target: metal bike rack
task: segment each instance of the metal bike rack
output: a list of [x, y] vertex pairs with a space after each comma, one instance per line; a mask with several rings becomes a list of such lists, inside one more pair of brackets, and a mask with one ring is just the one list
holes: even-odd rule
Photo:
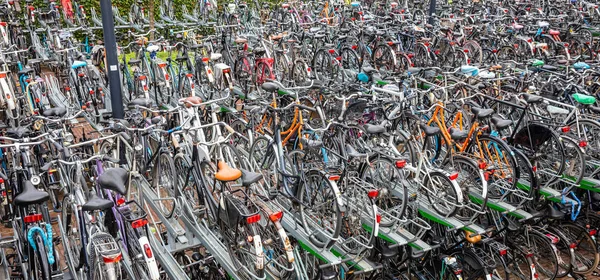
[[[507, 214], [514, 217], [521, 219], [528, 219], [532, 217], [531, 214], [517, 207], [502, 201], [496, 201], [488, 199], [486, 206], [490, 209], [501, 213], [502, 214]], [[482, 203], [480, 202], [484, 200], [478, 194], [470, 193], [469, 198], [470, 196], [471, 200], [477, 203]]]
[[580, 186], [580, 188], [594, 192], [600, 192], [600, 180], [595, 179], [590, 177], [585, 177], [581, 180], [579, 188]]
[[310, 234], [307, 233], [302, 226], [299, 225], [294, 219], [294, 213], [290, 212], [287, 208], [276, 205], [285, 212], [280, 222], [287, 232], [297, 240], [301, 247], [310, 252], [313, 252], [318, 255], [318, 258], [329, 264], [333, 264], [334, 265], [342, 263], [342, 259], [336, 256], [328, 249], [317, 246], [310, 241]]
[[452, 229], [463, 229], [477, 234], [481, 234], [485, 233], [485, 229], [471, 222], [464, 222], [452, 217], [446, 217], [440, 214], [436, 211], [428, 207], [429, 202], [421, 198], [418, 202], [418, 211], [421, 216], [427, 219]]
[[163, 214], [159, 206], [154, 202], [159, 199], [151, 188], [149, 184], [143, 177], [137, 176], [140, 183], [138, 187], [142, 192], [143, 198], [146, 203], [146, 208], [151, 208], [155, 215], [148, 215], [149, 221], [156, 229], [156, 224], [154, 217], [158, 218], [167, 230], [167, 234], [168, 244], [164, 244], [156, 238], [155, 234], [149, 234], [148, 238], [156, 258], [164, 269], [169, 278], [184, 280], [189, 279], [184, 271], [173, 257], [172, 253], [181, 250], [201, 245], [200, 241], [192, 237], [190, 232], [186, 232], [181, 226], [178, 219], [174, 215], [167, 219]]
[[[171, 279], [189, 279], [172, 255], [173, 252], [180, 251], [200, 246], [204, 246], [207, 250], [227, 272], [229, 275], [230, 279], [243, 279], [237, 273], [238, 269], [233, 264], [225, 247], [219, 239], [207, 226], [202, 223], [198, 223], [188, 217], [183, 212], [182, 215], [174, 214], [170, 218], [166, 218], [159, 207], [155, 202], [158, 201], [158, 197], [150, 188], [150, 184], [144, 179], [140, 178], [141, 183], [140, 185], [146, 205], [149, 206], [160, 220], [167, 230], [168, 244], [163, 244], [152, 234], [150, 239], [153, 250], [157, 251], [156, 254], [157, 258]], [[181, 226], [182, 222], [185, 228]]]

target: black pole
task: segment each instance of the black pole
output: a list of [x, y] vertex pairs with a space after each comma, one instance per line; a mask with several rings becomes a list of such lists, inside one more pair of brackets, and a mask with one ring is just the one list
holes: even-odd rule
[[429, 16], [429, 21], [428, 19], [429, 24], [433, 25], [434, 24], [434, 20], [432, 16], [435, 14], [436, 10], [436, 0], [430, 0], [430, 4], [428, 16]]
[[104, 39], [104, 44], [107, 63], [109, 86], [111, 97], [112, 117], [116, 119], [120, 119], [124, 118], [124, 112], [120, 80], [115, 32], [111, 0], [100, 0], [100, 4]]

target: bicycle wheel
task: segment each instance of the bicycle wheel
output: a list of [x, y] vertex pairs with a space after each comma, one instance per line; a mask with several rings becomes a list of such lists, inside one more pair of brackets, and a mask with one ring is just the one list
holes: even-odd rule
[[[31, 268], [33, 275], [33, 279], [51, 279], [50, 268], [48, 261], [48, 255], [47, 255], [44, 241], [40, 235], [36, 234], [34, 238], [34, 241], [36, 245], [35, 256], [33, 264]], [[29, 256], [34, 255], [33, 253]], [[33, 250], [33, 248], [30, 249]]]
[[565, 149], [564, 153], [565, 159], [565, 167], [563, 173], [565, 177], [573, 182], [573, 184], [578, 185], [584, 177], [585, 165], [585, 156], [581, 148], [579, 147], [578, 142], [571, 138], [566, 136], [562, 136], [563, 144]]
[[589, 234], [586, 228], [571, 222], [563, 222], [560, 226], [561, 231], [574, 242], [575, 248], [575, 262], [573, 266], [573, 272], [582, 275], [591, 275], [596, 269], [600, 261], [600, 257], [596, 243]]
[[458, 172], [457, 182], [463, 193], [463, 197], [468, 198], [471, 193], [475, 194], [483, 199], [478, 203], [473, 202], [469, 199], [466, 199], [466, 203], [467, 207], [464, 207], [457, 211], [455, 217], [463, 221], [470, 221], [477, 217], [480, 213], [475, 211], [485, 211], [487, 203], [487, 181], [477, 165], [474, 161], [466, 157], [458, 155], [455, 155], [447, 164], [447, 168], [452, 168]]
[[529, 242], [528, 250], [533, 254], [532, 261], [539, 276], [538, 280], [539, 279], [555, 279], [557, 275], [558, 271], [558, 263], [557, 256], [552, 245], [549, 240], [545, 235], [538, 233], [534, 232], [530, 232], [528, 236]]
[[346, 210], [343, 215], [342, 222], [343, 226], [340, 235], [344, 239], [343, 243], [339, 244], [346, 252], [355, 256], [359, 256], [370, 253], [369, 247], [374, 243], [375, 238], [373, 230], [366, 229], [362, 224], [366, 221], [372, 225], [375, 225], [377, 219], [374, 210], [376, 207], [376, 199], [373, 199], [368, 196], [368, 191], [363, 188], [365, 186], [361, 186], [351, 183], [344, 187], [343, 195], [346, 206]]
[[266, 205], [258, 207], [261, 207], [261, 218], [256, 228], [263, 241], [263, 245], [265, 253], [265, 269], [269, 271], [272, 275], [277, 277], [280, 279], [288, 279], [294, 274], [294, 259], [293, 252], [287, 250], [286, 246], [292, 249], [289, 238], [287, 234], [278, 220], [273, 221], [270, 217], [274, 214], [272, 210], [268, 209]]
[[293, 65], [291, 73], [291, 79], [293, 82], [295, 86], [301, 86], [307, 82], [309, 78], [311, 69], [305, 61], [301, 59], [298, 59]]
[[390, 46], [386, 45], [378, 45], [373, 51], [373, 55], [372, 59], [374, 67], [379, 70], [383, 70], [386, 72], [394, 72], [396, 68], [397, 64], [396, 56], [395, 56], [394, 52]]
[[424, 176], [423, 185], [426, 191], [426, 195], [429, 202], [433, 209], [441, 215], [447, 217], [452, 217], [459, 210], [459, 206], [464, 202], [459, 197], [460, 188], [448, 178], [448, 176], [438, 171], [429, 171], [429, 174]]
[[[241, 268], [237, 271], [247, 274], [247, 278], [254, 278], [254, 275], [260, 278], [264, 277], [265, 272], [264, 265], [264, 253], [261, 236], [259, 235], [255, 224], [248, 223], [245, 219], [240, 217], [240, 220], [234, 225], [224, 223], [219, 217], [221, 234], [225, 236], [226, 245], [231, 259], [234, 263], [234, 267]], [[230, 208], [232, 204], [236, 204], [235, 208], [242, 212], [241, 215], [250, 214], [250, 212], [237, 197], [231, 195], [223, 199], [232, 201], [237, 200], [237, 202], [227, 202]], [[221, 210], [231, 212], [237, 210]], [[231, 228], [233, 226], [236, 228]]]
[[512, 250], [512, 253], [510, 252], [507, 253], [506, 270], [508, 279], [531, 280], [533, 274], [531, 270], [532, 268], [528, 261], [526, 256], [521, 252], [517, 250]]
[[[393, 213], [398, 218], [402, 218], [406, 210], [408, 202], [408, 192], [404, 183], [405, 181], [402, 175], [395, 165], [389, 158], [381, 156], [377, 156], [369, 159], [370, 165], [365, 165], [360, 176], [361, 180], [372, 184], [374, 188], [380, 191], [375, 203], [377, 207], [387, 213]], [[381, 217], [380, 227], [389, 227], [395, 222], [385, 215]]]
[[483, 61], [483, 52], [481, 46], [475, 41], [469, 40], [464, 43], [463, 48], [469, 59], [469, 64], [474, 63], [480, 65]]
[[572, 264], [574, 260], [574, 253], [571, 253], [570, 245], [573, 241], [562, 233], [558, 227], [550, 226], [546, 229], [558, 238], [557, 242], [553, 242], [554, 247], [554, 251], [557, 257], [558, 269], [556, 277], [561, 278], [566, 276], [570, 273], [572, 268]]
[[300, 204], [300, 217], [305, 230], [311, 234], [310, 239], [316, 246], [323, 247], [333, 238], [337, 238], [340, 234], [342, 223], [341, 224], [342, 216], [339, 206], [336, 199], [336, 194], [332, 184], [323, 172], [313, 169], [307, 172], [302, 179], [298, 192], [298, 200], [303, 204]]
[[182, 196], [186, 199], [193, 210], [200, 209], [204, 206], [204, 201], [201, 199], [202, 197], [198, 192], [196, 184], [197, 184], [197, 180], [194, 173], [191, 169], [191, 162], [190, 158], [186, 154], [179, 153], [175, 156], [173, 161], [177, 177], [175, 178], [177, 181], [177, 193]]
[[[238, 150], [232, 145], [228, 143], [224, 143], [219, 145], [218, 150], [219, 148], [221, 154], [214, 158], [221, 160], [222, 160], [227, 163], [227, 165], [231, 167], [236, 169], [245, 168], [245, 164], [240, 155]], [[221, 157], [222, 154], [222, 159]]]
[[508, 145], [501, 139], [492, 136], [480, 135], [477, 140], [478, 144], [469, 145], [467, 151], [476, 158], [486, 163], [488, 167], [488, 190], [489, 198], [496, 199], [500, 198], [505, 189], [514, 190], [518, 179], [519, 179], [519, 169], [517, 168], [516, 159]]
[[159, 155], [158, 163], [154, 167], [153, 184], [156, 190], [157, 198], [162, 199], [159, 201], [161, 213], [166, 216], [171, 214], [175, 205], [173, 200], [167, 199], [165, 198], [174, 198], [176, 193], [175, 190], [176, 187], [173, 179], [176, 178], [176, 170], [172, 156], [168, 153], [163, 153]]
[[[85, 256], [81, 254], [86, 252], [83, 251], [83, 244], [81, 236], [81, 228], [79, 223], [78, 210], [70, 196], [66, 195], [63, 199], [62, 204], [62, 225], [66, 234], [65, 238], [68, 239], [68, 247], [64, 247], [64, 250], [67, 251], [70, 256], [66, 261], [72, 261], [71, 267], [79, 269], [84, 265]], [[76, 271], [71, 273], [77, 273]]]

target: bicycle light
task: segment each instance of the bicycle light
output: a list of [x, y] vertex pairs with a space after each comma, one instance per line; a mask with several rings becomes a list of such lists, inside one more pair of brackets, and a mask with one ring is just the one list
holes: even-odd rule
[[279, 221], [283, 216], [283, 212], [281, 211], [273, 213], [269, 217], [269, 219], [273, 222]]
[[251, 224], [259, 222], [261, 217], [260, 218], [260, 214], [257, 214], [250, 216], [246, 218], [246, 222], [249, 224]]
[[452, 174], [448, 177], [450, 180], [456, 180], [458, 177], [459, 173], [458, 172], [456, 172]]
[[407, 163], [406, 160], [398, 160], [395, 162], [395, 166], [400, 169], [401, 169], [405, 167]]
[[372, 199], [377, 198], [377, 197], [379, 193], [379, 191], [377, 190], [371, 190], [369, 191], [368, 192], [368, 197]]

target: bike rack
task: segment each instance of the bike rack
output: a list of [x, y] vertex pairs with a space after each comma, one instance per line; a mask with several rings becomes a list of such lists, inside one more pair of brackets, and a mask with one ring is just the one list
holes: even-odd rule
[[[514, 217], [521, 219], [528, 219], [532, 217], [531, 214], [505, 202], [501, 201], [496, 201], [488, 199], [486, 205], [489, 209], [494, 210], [503, 214], [507, 214]], [[478, 194], [470, 193], [469, 197], [473, 202], [480, 203], [484, 200]]]
[[584, 177], [581, 181], [579, 185], [580, 188], [594, 192], [600, 192], [600, 180], [595, 179], [590, 177]]
[[[545, 197], [545, 199], [549, 200], [553, 202], [560, 203], [562, 204], [562, 194], [558, 191], [551, 188], [543, 187], [539, 189], [539, 193]], [[517, 187], [523, 190], [528, 191], [530, 190], [530, 184], [528, 181], [524, 180], [519, 180], [518, 184], [517, 182]], [[578, 202], [570, 198], [565, 196], [564, 198], [565, 204], [563, 205], [575, 205], [575, 206], [579, 204]]]
[[[197, 222], [189, 218], [186, 214], [177, 215], [177, 205], [174, 213], [171, 218], [166, 218], [156, 203], [158, 199], [155, 193], [150, 188], [150, 184], [145, 180], [140, 177], [140, 188], [147, 206], [149, 206], [160, 220], [167, 230], [168, 244], [163, 245], [152, 233], [150, 240], [153, 250], [156, 251], [157, 258], [171, 279], [189, 279], [183, 270], [172, 256], [173, 252], [184, 250], [200, 246], [204, 246], [207, 250], [227, 272], [229, 275], [230, 279], [243, 279], [236, 274], [239, 269], [234, 266], [229, 256], [225, 247], [218, 238], [205, 224]], [[182, 227], [181, 222], [183, 223], [184, 227]], [[153, 225], [156, 222], [152, 221]]]
[[337, 265], [342, 263], [342, 259], [338, 257], [326, 248], [324, 248], [317, 246], [310, 241], [310, 236], [294, 219], [294, 214], [288, 210], [288, 208], [277, 205], [281, 209], [285, 212], [281, 220], [280, 219], [281, 224], [289, 234], [295, 238], [300, 246], [306, 250], [310, 252], [314, 252], [318, 258], [325, 262], [329, 264]]
[[451, 229], [463, 229], [477, 234], [481, 234], [485, 233], [485, 229], [481, 228], [481, 227], [470, 222], [464, 222], [452, 217], [446, 217], [440, 214], [436, 211], [428, 207], [429, 203], [422, 198], [418, 198], [418, 212], [422, 217], [437, 223], [445, 226]]
[[167, 230], [167, 236], [168, 244], [163, 245], [161, 241], [157, 240], [156, 234], [150, 234], [148, 237], [155, 256], [167, 274], [171, 279], [178, 279], [182, 280], [189, 279], [184, 271], [173, 257], [172, 253], [181, 250], [202, 245], [200, 241], [192, 236], [191, 232], [184, 229], [175, 215], [169, 218], [164, 217], [159, 206], [155, 203], [158, 199], [154, 191], [150, 189], [150, 185], [142, 176], [137, 176], [140, 183], [138, 187], [141, 191], [146, 204], [146, 210], [152, 209], [155, 215], [149, 215], [149, 220], [154, 228], [157, 228], [156, 222], [153, 217], [158, 217], [162, 224]]

